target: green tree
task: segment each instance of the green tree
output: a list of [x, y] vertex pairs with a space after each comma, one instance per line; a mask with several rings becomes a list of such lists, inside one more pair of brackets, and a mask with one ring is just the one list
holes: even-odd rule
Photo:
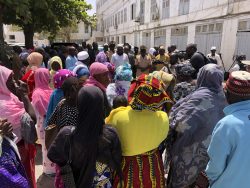
[[[71, 25], [72, 20], [82, 21], [86, 22], [89, 18], [87, 11], [93, 8], [83, 0], [25, 0], [29, 2], [28, 3], [28, 11], [26, 12], [30, 14], [29, 20], [22, 17], [17, 17], [15, 11], [10, 13], [8, 9], [3, 10], [3, 17], [4, 23], [9, 24], [15, 24], [19, 26], [23, 29], [25, 37], [25, 45], [28, 49], [33, 47], [33, 37], [35, 32], [39, 32], [46, 31], [50, 32], [54, 36], [58, 30], [62, 27], [66, 27]], [[12, 1], [20, 2], [20, 0], [7, 0], [14, 2]], [[0, 0], [0, 2], [3, 1], [5, 2], [6, 0]]]
[[57, 33], [56, 38], [60, 38], [62, 41], [67, 42], [71, 42], [71, 33], [78, 33], [78, 24], [76, 20], [72, 20], [72, 21], [68, 26], [60, 28], [58, 32]]
[[11, 16], [15, 15], [14, 19], [22, 19], [24, 23], [25, 21], [26, 23], [29, 21], [30, 15], [28, 7], [28, 0], [21, 0], [23, 1], [17, 0], [0, 0], [0, 64], [1, 64], [9, 68], [15, 69], [18, 68], [18, 64], [16, 56], [12, 49], [8, 46], [4, 44], [3, 29], [3, 24], [6, 23], [6, 18], [5, 14], [9, 12]]
[[97, 24], [97, 19], [96, 14], [93, 14], [93, 15], [89, 17], [89, 19], [86, 23], [86, 24], [90, 25], [91, 29], [91, 36], [92, 38], [93, 30], [96, 30]]
[[[21, 0], [23, 1], [17, 0], [0, 0], [0, 45], [3, 45], [4, 41], [3, 34], [3, 25], [4, 23], [8, 23], [11, 19], [14, 23], [14, 20], [21, 19], [22, 19], [24, 23], [28, 23], [28, 22], [30, 18], [30, 13], [28, 8], [29, 4], [29, 0]], [[7, 18], [9, 19], [6, 19]]]

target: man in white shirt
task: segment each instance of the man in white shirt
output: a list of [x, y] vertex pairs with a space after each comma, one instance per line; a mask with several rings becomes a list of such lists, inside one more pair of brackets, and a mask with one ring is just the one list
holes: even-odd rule
[[207, 57], [215, 61], [220, 68], [223, 69], [223, 66], [222, 61], [220, 57], [221, 56], [217, 54], [216, 51], [216, 47], [214, 46], [212, 47], [211, 48], [211, 53], [207, 55]]
[[115, 69], [121, 65], [126, 64], [124, 63], [129, 63], [129, 60], [127, 54], [124, 53], [123, 46], [124, 45], [121, 44], [117, 45], [117, 49], [116, 53], [112, 55], [111, 62], [113, 65], [114, 63]]

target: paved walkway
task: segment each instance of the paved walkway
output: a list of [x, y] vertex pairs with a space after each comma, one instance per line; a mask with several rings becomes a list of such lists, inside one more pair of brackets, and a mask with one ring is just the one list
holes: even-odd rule
[[35, 161], [36, 166], [35, 167], [35, 172], [37, 183], [37, 188], [54, 188], [54, 178], [47, 176], [43, 174], [42, 157], [41, 147], [38, 146], [37, 149], [37, 153]]

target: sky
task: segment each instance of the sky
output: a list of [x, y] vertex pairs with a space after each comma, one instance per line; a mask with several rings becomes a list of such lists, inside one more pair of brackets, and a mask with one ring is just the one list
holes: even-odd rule
[[93, 15], [96, 11], [96, 0], [86, 0], [86, 2], [92, 5], [93, 9], [90, 11], [88, 11], [89, 15]]

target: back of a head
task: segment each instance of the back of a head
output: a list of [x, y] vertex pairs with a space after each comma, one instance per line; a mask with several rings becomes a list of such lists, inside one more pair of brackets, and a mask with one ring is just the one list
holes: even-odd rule
[[13, 46], [13, 48], [14, 52], [18, 54], [18, 56], [21, 52], [22, 54], [22, 48], [21, 47], [16, 45], [17, 46]]
[[37, 52], [41, 54], [41, 55], [45, 55], [45, 51], [44, 48], [40, 47], [36, 47], [38, 48], [35, 48], [34, 52]]
[[223, 73], [220, 69], [218, 65], [214, 64], [208, 64], [204, 66], [203, 66], [200, 70], [198, 74], [197, 82], [197, 86], [198, 88], [203, 87], [209, 88], [209, 89], [217, 92], [221, 90], [222, 90], [222, 83], [224, 79], [223, 74]]
[[250, 73], [245, 71], [234, 71], [229, 75], [229, 79], [227, 80], [225, 90], [226, 88], [226, 96], [229, 104], [231, 104], [243, 101], [250, 100]]
[[120, 107], [124, 107], [128, 106], [128, 102], [125, 96], [121, 95], [120, 95], [116, 97], [115, 97], [113, 101], [113, 109], [119, 108]]
[[197, 50], [197, 44], [191, 43], [189, 44], [188, 44], [186, 48], [189, 48]]
[[71, 77], [66, 78], [62, 85], [61, 89], [63, 90], [64, 95], [65, 97], [68, 93], [72, 92], [76, 92], [78, 90], [79, 86], [79, 82], [77, 78], [73, 76]]
[[94, 121], [96, 117], [97, 118], [96, 121], [101, 119], [103, 122], [103, 117], [104, 97], [102, 91], [98, 88], [94, 86], [86, 86], [82, 88], [81, 88], [78, 94], [78, 106], [80, 122], [82, 122], [86, 120]]
[[109, 47], [114, 48], [115, 48], [115, 44], [116, 45], [114, 41], [112, 41], [109, 43]]
[[129, 45], [128, 43], [124, 45], [124, 48], [129, 48], [127, 49], [131, 50], [131, 45]]
[[147, 49], [145, 45], [141, 45], [143, 46], [140, 46], [140, 50], [146, 50]]
[[78, 109], [79, 113], [78, 124], [73, 136], [73, 143], [74, 143], [72, 148], [74, 152], [72, 155], [72, 165], [73, 169], [76, 169], [85, 174], [81, 179], [81, 181], [75, 181], [81, 183], [76, 185], [79, 187], [91, 187], [92, 185], [96, 161], [97, 160], [99, 139], [103, 131], [104, 120], [103, 115], [104, 103], [104, 99], [102, 91], [98, 88], [94, 86], [86, 86], [81, 88], [78, 94]]

